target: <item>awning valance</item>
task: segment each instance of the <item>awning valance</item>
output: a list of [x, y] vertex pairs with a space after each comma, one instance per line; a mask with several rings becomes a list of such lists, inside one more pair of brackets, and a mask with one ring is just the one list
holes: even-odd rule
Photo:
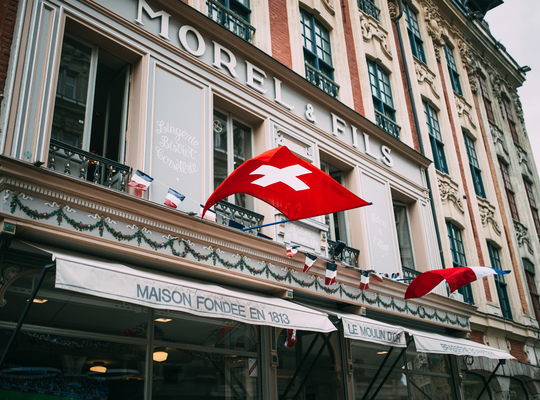
[[337, 330], [326, 314], [280, 298], [233, 289], [229, 289], [216, 285], [160, 272], [137, 268], [92, 257], [39, 246], [38, 248], [51, 254], [56, 263], [56, 276], [55, 287], [104, 298], [155, 308], [179, 311], [205, 317], [224, 318], [255, 325], [264, 325], [282, 328], [321, 332], [328, 332]]
[[417, 351], [419, 352], [445, 354], [479, 356], [495, 359], [514, 359], [514, 357], [505, 351], [492, 347], [474, 342], [470, 340], [416, 330], [407, 329], [408, 333], [413, 336]]

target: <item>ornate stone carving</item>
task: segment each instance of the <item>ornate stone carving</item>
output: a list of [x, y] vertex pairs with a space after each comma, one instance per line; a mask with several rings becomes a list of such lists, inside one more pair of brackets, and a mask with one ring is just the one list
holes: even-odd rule
[[459, 44], [460, 54], [468, 75], [470, 87], [472, 92], [476, 94], [478, 91], [478, 79], [477, 75], [478, 65], [476, 58], [472, 49], [469, 44], [462, 40], [461, 40]]
[[426, 65], [415, 60], [414, 62], [417, 79], [419, 84], [427, 83], [433, 94], [438, 100], [440, 97], [435, 88], [436, 75], [431, 71], [429, 69]]
[[388, 44], [388, 36], [376, 22], [370, 19], [366, 18], [361, 18], [361, 29], [363, 38], [365, 42], [369, 42], [374, 38], [379, 44], [381, 49], [388, 59], [390, 60], [393, 58], [390, 46]]
[[517, 144], [515, 145], [518, 157], [519, 164], [523, 166], [525, 170], [529, 175], [532, 174], [531, 170], [529, 167], [529, 162], [527, 152], [519, 145]]
[[330, 14], [333, 15], [335, 14], [334, 4], [332, 3], [335, 1], [331, 0], [323, 0], [322, 2], [325, 7]]
[[531, 246], [530, 239], [528, 231], [528, 229], [526, 226], [519, 222], [514, 220], [514, 226], [516, 233], [516, 237], [519, 247], [526, 245], [528, 250], [530, 254], [534, 254]]
[[522, 104], [520, 100], [519, 96], [516, 91], [513, 97], [514, 99], [514, 103], [516, 115], [519, 120], [523, 125], [524, 123], [524, 116], [523, 111]]
[[461, 96], [454, 94], [454, 97], [458, 114], [461, 117], [467, 117], [467, 118], [470, 123], [472, 127], [476, 129], [476, 126], [473, 120], [472, 115], [472, 106], [468, 104], [466, 100]]
[[390, 16], [392, 20], [396, 20], [395, 19], [398, 15], [398, 7], [395, 1], [396, 0], [388, 0], [388, 7]]
[[486, 202], [486, 204], [479, 203], [479, 210], [482, 224], [485, 228], [490, 224], [492, 225], [493, 229], [497, 235], [501, 236], [501, 231], [499, 226], [495, 218], [495, 208]]
[[434, 44], [434, 48], [437, 60], [440, 61], [441, 53], [441, 47], [445, 44], [442, 35], [442, 19], [439, 13], [438, 7], [430, 0], [422, 0], [423, 5], [425, 12], [425, 19], [428, 32], [429, 36], [432, 38]]
[[442, 203], [452, 202], [456, 208], [462, 213], [466, 212], [465, 211], [458, 191], [458, 187], [456, 183], [452, 182], [449, 177], [446, 179], [438, 175], [438, 184], [439, 190], [441, 197]]
[[497, 148], [497, 144], [500, 144], [500, 146], [506, 155], [509, 155], [503, 132], [495, 125], [490, 123], [490, 128], [493, 140], [493, 142]]

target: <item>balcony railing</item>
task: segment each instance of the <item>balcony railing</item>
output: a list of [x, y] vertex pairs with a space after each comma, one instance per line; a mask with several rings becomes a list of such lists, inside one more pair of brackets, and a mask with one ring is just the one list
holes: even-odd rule
[[338, 98], [339, 85], [316, 69], [310, 65], [306, 63], [305, 65], [306, 79], [316, 86], [318, 87], [328, 94], [335, 98]]
[[125, 192], [127, 183], [127, 178], [131, 168], [117, 162], [95, 154], [82, 150], [78, 148], [51, 138], [49, 149], [49, 153], [48, 168], [89, 181], [111, 188]]
[[372, 0], [358, 0], [358, 7], [366, 14], [371, 16], [377, 20], [378, 21], [379, 21], [380, 9], [376, 7], [374, 1]]
[[208, 17], [214, 21], [248, 42], [252, 43], [255, 28], [242, 18], [215, 0], [207, 0]]
[[376, 121], [377, 125], [388, 133], [395, 137], [399, 139], [399, 134], [401, 127], [389, 118], [387, 117], [383, 114], [376, 110], [375, 111]]
[[[351, 266], [358, 267], [358, 261], [360, 250], [347, 246], [345, 246], [341, 254], [336, 257], [336, 259], [345, 263]], [[336, 242], [328, 240], [328, 244], [329, 248], [335, 247]]]
[[418, 271], [410, 268], [404, 267], [402, 265], [403, 281], [401, 281], [407, 284], [408, 284], [415, 278], [422, 273]]
[[[262, 225], [264, 220], [264, 216], [234, 204], [224, 201], [219, 201], [214, 207], [217, 217], [217, 222], [222, 224], [239, 228], [246, 227], [252, 227]], [[260, 228], [247, 231], [245, 231], [256, 235], [260, 233]]]

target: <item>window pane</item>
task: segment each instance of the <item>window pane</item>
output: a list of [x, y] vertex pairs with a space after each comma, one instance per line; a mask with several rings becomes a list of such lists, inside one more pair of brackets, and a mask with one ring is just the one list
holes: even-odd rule
[[214, 189], [216, 189], [225, 179], [228, 176], [227, 163], [227, 116], [218, 111], [214, 111], [213, 129], [214, 137]]
[[412, 240], [410, 233], [410, 226], [407, 208], [406, 206], [394, 203], [394, 210], [395, 222], [398, 240], [401, 263], [402, 267], [413, 269], [417, 269], [415, 267], [414, 254]]

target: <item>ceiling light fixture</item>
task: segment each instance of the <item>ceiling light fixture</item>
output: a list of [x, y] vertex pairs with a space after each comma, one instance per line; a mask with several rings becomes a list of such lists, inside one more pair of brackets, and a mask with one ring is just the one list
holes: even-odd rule
[[107, 370], [107, 368], [103, 365], [106, 364], [102, 361], [96, 361], [92, 363], [94, 364], [91, 368], [90, 366], [90, 371], [101, 373], [105, 373]]
[[156, 322], [160, 322], [165, 323], [172, 321], [172, 319], [170, 318], [166, 318], [163, 317], [155, 319]]
[[[46, 303], [49, 300], [45, 299], [41, 299], [35, 298], [33, 299], [33, 303], [40, 304]], [[26, 300], [29, 301], [29, 299]]]
[[168, 354], [163, 347], [156, 347], [153, 353], [153, 360], [156, 362], [162, 362], [168, 359]]

